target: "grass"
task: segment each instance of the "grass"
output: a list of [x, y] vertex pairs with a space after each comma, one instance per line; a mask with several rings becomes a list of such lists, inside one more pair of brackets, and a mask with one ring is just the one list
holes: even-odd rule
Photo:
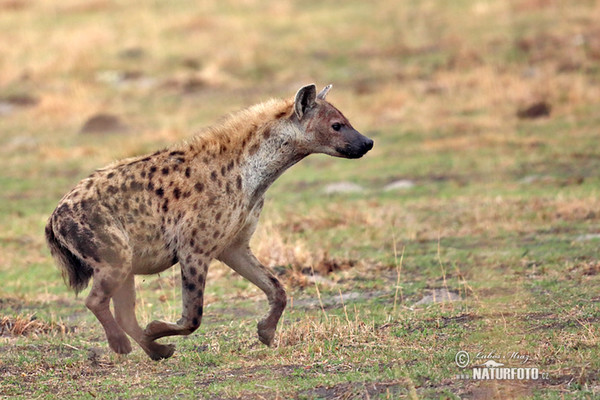
[[[465, 0], [450, 2], [327, 2], [207, 1], [200, 4], [173, 2], [0, 0], [0, 180], [0, 397], [31, 398], [204, 398], [208, 399], [595, 398], [599, 395], [600, 269], [598, 259], [600, 158], [597, 149], [600, 57], [598, 2], [515, 0], [503, 2]], [[273, 96], [290, 97], [303, 83], [334, 84], [330, 97], [358, 129], [375, 140], [375, 149], [360, 161], [311, 156], [282, 176], [271, 189], [253, 246], [258, 257], [280, 275], [291, 297], [272, 349], [258, 343], [255, 324], [268, 307], [262, 292], [217, 262], [211, 266], [205, 297], [205, 316], [200, 329], [190, 337], [169, 339], [178, 346], [174, 357], [156, 364], [137, 348], [126, 358], [109, 353], [100, 325], [77, 297], [66, 289], [43, 241], [43, 226], [61, 196], [90, 172], [116, 159], [147, 153], [185, 138], [229, 112]], [[180, 312], [179, 273], [175, 268], [155, 277], [138, 277], [138, 314], [144, 323], [157, 318], [177, 321]], [[507, 366], [538, 368], [544, 379], [475, 381], [456, 378], [491, 354]], [[124, 133], [87, 135], [79, 132], [85, 121], [99, 112], [115, 115], [130, 129]], [[549, 117], [520, 119], [516, 112], [540, 101], [552, 106]], [[325, 195], [325, 185], [346, 180], [363, 186], [362, 192]], [[426, 304], [419, 300], [444, 290], [459, 296], [460, 301]], [[401, 179], [413, 181], [414, 188], [386, 192], [386, 184]], [[455, 364], [455, 354], [462, 349], [470, 354], [471, 364], [465, 371]], [[514, 353], [528, 357], [526, 364], [509, 356]]]

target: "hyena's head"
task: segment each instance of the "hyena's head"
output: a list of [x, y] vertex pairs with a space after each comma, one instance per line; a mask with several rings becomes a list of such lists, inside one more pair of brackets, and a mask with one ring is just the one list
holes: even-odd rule
[[360, 158], [373, 148], [373, 141], [355, 130], [345, 116], [324, 99], [333, 85], [326, 86], [320, 93], [316, 95], [316, 86], [312, 84], [303, 87], [296, 93], [294, 105], [294, 118], [300, 126], [302, 134], [298, 144], [307, 154], [314, 153], [322, 153], [337, 157], [352, 158]]

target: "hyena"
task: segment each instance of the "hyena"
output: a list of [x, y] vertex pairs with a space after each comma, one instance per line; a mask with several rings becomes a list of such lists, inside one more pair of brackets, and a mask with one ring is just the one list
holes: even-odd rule
[[[315, 84], [301, 87], [293, 99], [267, 101], [232, 115], [220, 124], [205, 130], [187, 142], [148, 155], [122, 160], [96, 171], [63, 197], [49, 219], [44, 233], [52, 254], [61, 268], [64, 281], [77, 293], [86, 287], [93, 276], [92, 286], [85, 303], [103, 325], [110, 348], [117, 353], [126, 354], [132, 350], [128, 335], [154, 360], [171, 357], [176, 347], [155, 342], [160, 338], [173, 335], [188, 335], [199, 327], [203, 311], [203, 297], [208, 266], [213, 259], [220, 260], [264, 291], [269, 301], [270, 311], [258, 324], [258, 338], [266, 345], [272, 345], [277, 323], [286, 305], [286, 292], [274, 274], [259, 262], [250, 249], [249, 241], [255, 230], [263, 204], [264, 192], [287, 169], [313, 152], [344, 158], [360, 158], [372, 148], [373, 141], [356, 131], [342, 113], [325, 100], [331, 84], [317, 94]], [[183, 305], [181, 320], [176, 323], [154, 320], [142, 329], [136, 321], [134, 276], [159, 273], [180, 263]], [[108, 306], [112, 298], [115, 315]]]

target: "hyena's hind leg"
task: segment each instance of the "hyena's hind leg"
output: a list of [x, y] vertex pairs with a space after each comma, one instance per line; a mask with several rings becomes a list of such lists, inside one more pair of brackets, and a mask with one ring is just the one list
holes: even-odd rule
[[117, 269], [105, 264], [100, 264], [94, 267], [93, 284], [85, 303], [88, 308], [97, 318], [103, 327], [105, 331], [108, 342], [112, 350], [119, 354], [125, 354], [130, 353], [132, 349], [131, 344], [121, 326], [117, 323], [110, 310], [110, 299], [124, 282], [124, 277]]
[[135, 313], [135, 305], [136, 299], [134, 274], [130, 273], [122, 284], [113, 295], [113, 302], [116, 320], [126, 333], [136, 341], [148, 355], [152, 360], [158, 360], [168, 358], [174, 353], [175, 345], [163, 345], [153, 341], [149, 341], [138, 323]]

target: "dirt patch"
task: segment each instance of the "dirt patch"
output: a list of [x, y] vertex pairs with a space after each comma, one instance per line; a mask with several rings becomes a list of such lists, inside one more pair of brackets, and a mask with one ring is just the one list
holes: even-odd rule
[[243, 381], [254, 380], [258, 376], [270, 376], [287, 377], [294, 373], [296, 370], [304, 368], [304, 366], [295, 364], [289, 365], [259, 366], [235, 368], [231, 370], [208, 374], [209, 376], [202, 380], [196, 382], [197, 386], [205, 387], [216, 382], [222, 382], [229, 379], [241, 380]]
[[84, 124], [80, 131], [81, 134], [90, 134], [113, 133], [125, 132], [130, 129], [123, 122], [119, 117], [109, 114], [96, 114], [88, 119]]
[[406, 392], [406, 383], [401, 381], [395, 380], [396, 381], [382, 382], [343, 383], [328, 387], [323, 386], [319, 386], [313, 389], [300, 392], [297, 394], [296, 399], [305, 398], [314, 398], [332, 400], [369, 399], [374, 396], [390, 394], [391, 398], [397, 398], [402, 392]]
[[544, 101], [540, 101], [526, 106], [522, 108], [517, 111], [517, 117], [521, 119], [532, 119], [544, 117], [549, 117], [551, 110], [551, 105]]

